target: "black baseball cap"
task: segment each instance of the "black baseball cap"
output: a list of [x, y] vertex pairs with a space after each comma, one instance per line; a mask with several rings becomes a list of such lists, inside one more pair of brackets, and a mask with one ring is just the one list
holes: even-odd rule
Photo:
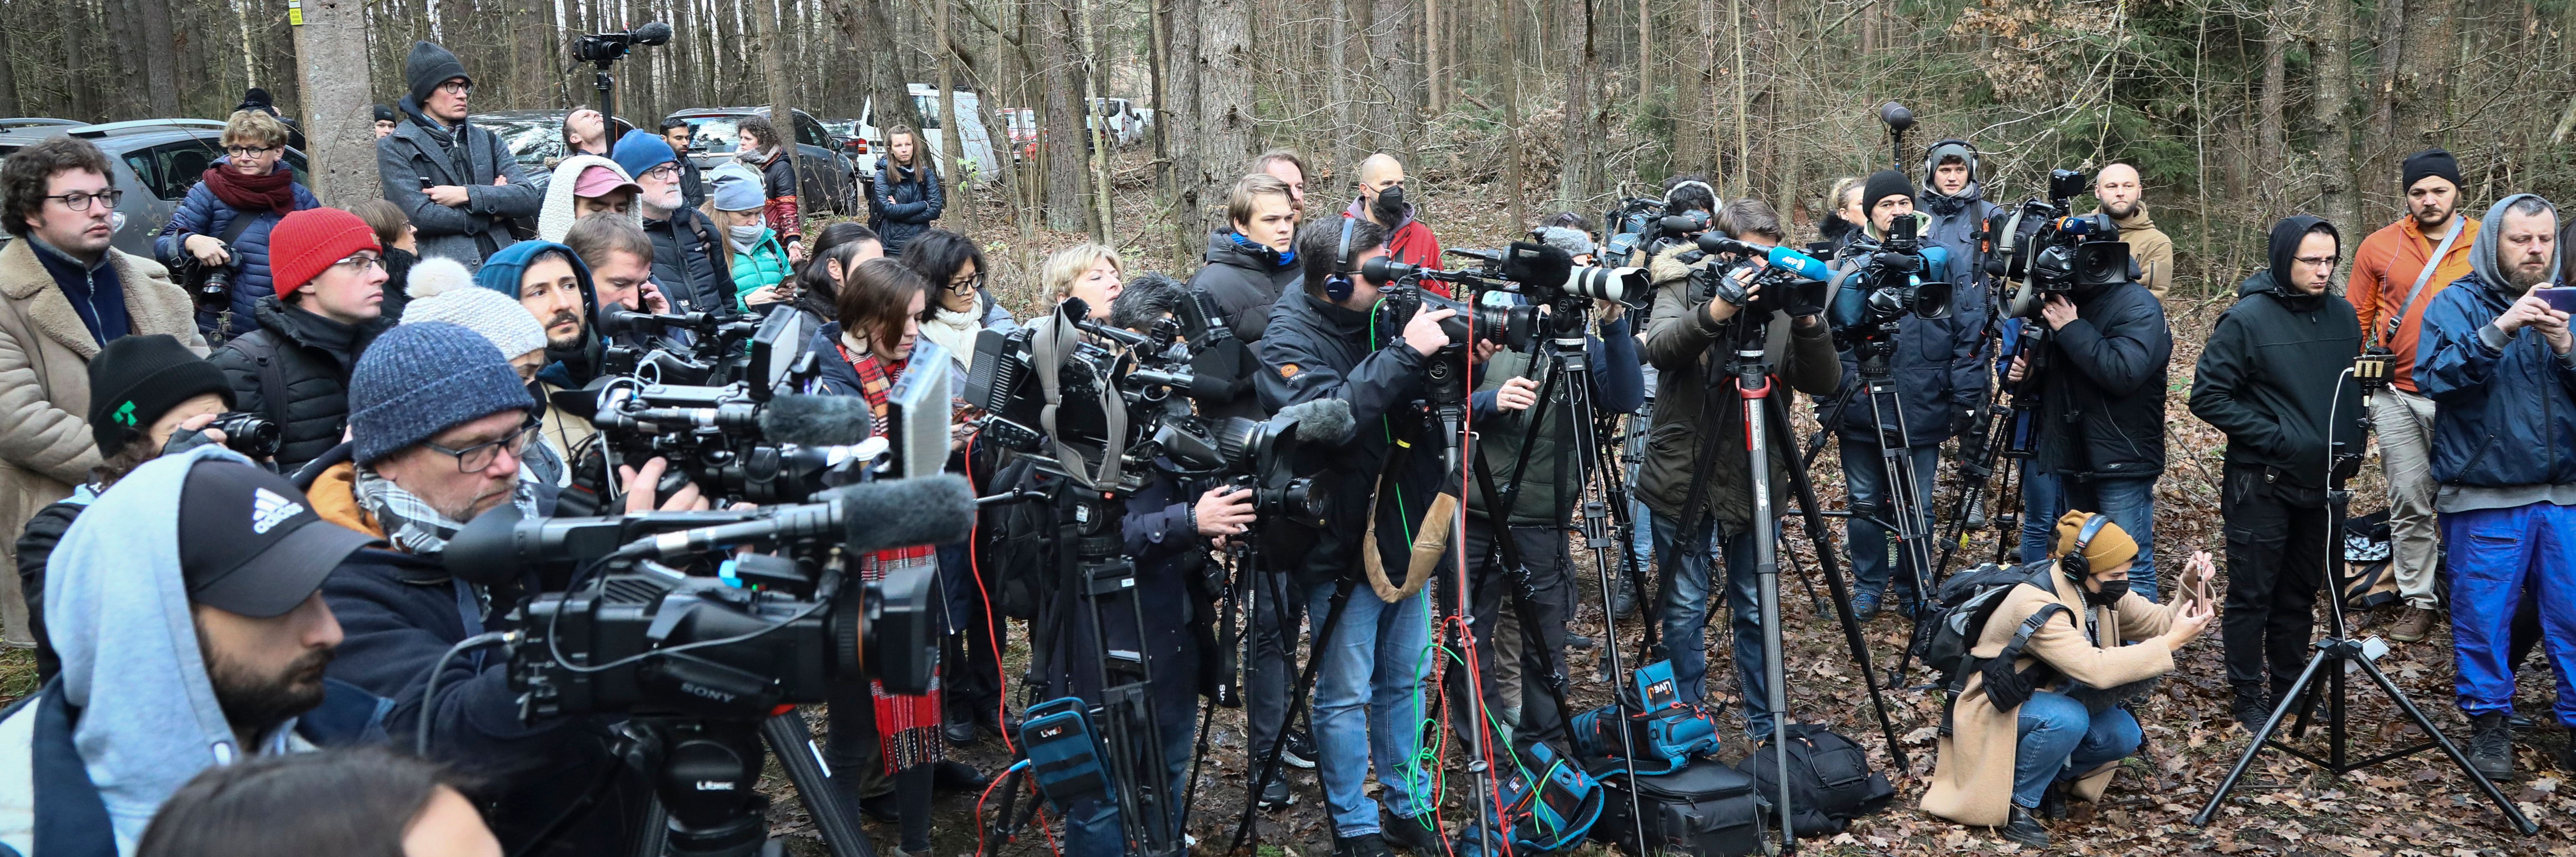
[[189, 600], [251, 618], [275, 617], [289, 612], [308, 599], [344, 558], [378, 540], [374, 537], [321, 519], [289, 478], [237, 461], [210, 459], [195, 464], [185, 481], [179, 507], [179, 557]]

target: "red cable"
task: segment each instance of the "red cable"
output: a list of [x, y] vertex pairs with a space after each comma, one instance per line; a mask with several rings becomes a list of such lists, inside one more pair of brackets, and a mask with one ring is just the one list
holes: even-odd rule
[[[1503, 820], [1504, 808], [1499, 789], [1500, 770], [1495, 766], [1490, 729], [1481, 716], [1489, 710], [1481, 696], [1481, 670], [1476, 652], [1479, 647], [1471, 622], [1467, 622], [1470, 606], [1465, 534], [1461, 523], [1453, 528], [1452, 539], [1456, 553], [1456, 577], [1458, 582], [1459, 620], [1469, 644], [1463, 647], [1463, 657], [1466, 661], [1471, 699], [1471, 727], [1490, 738], [1481, 742], [1494, 815], [1492, 822], [1478, 821], [1490, 828]], [[1472, 468], [1471, 455], [1466, 439], [1472, 436], [1473, 407], [1462, 408], [1460, 447], [1461, 512], [1457, 516], [1463, 519], [1463, 502], [1471, 495], [1468, 475]], [[1509, 538], [1508, 511], [1488, 508], [1489, 519], [1497, 522], [1498, 538]], [[1472, 354], [1475, 341], [1475, 319], [1472, 303], [1467, 316], [1467, 349]], [[1501, 841], [1506, 857], [1512, 854], [1513, 849], [1507, 831], [1494, 831]], [[1467, 385], [1476, 377], [1472, 359], [1467, 378], [1460, 382]], [[1496, 498], [1486, 498], [1489, 504]]]

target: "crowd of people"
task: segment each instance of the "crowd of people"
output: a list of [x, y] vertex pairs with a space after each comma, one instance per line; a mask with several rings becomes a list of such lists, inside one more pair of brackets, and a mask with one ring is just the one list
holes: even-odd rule
[[[1263, 418], [1328, 399], [1345, 404], [1359, 431], [1304, 461], [1328, 494], [1319, 521], [1268, 520], [1243, 489], [1152, 471], [1116, 499], [1142, 625], [1077, 618], [1046, 641], [995, 604], [1005, 578], [1038, 557], [993, 516], [976, 539], [845, 558], [860, 578], [934, 567], [943, 657], [932, 693], [900, 696], [872, 679], [841, 682], [828, 705], [829, 798], [895, 826], [904, 855], [929, 852], [934, 794], [987, 789], [994, 774], [948, 758], [948, 747], [1019, 738], [1002, 656], [1016, 634], [1041, 652], [1030, 699], [1102, 699], [1103, 651], [1142, 651], [1170, 794], [1185, 794], [1218, 611], [1245, 607], [1241, 692], [1258, 806], [1296, 800], [1282, 765], [1316, 770], [1337, 857], [1445, 853], [1440, 776], [1423, 722], [1512, 742], [1566, 740], [1558, 686], [1580, 637], [1570, 531], [1588, 490], [1573, 397], [1625, 420], [1633, 566], [1605, 595], [1611, 616], [1647, 614], [1684, 704], [1739, 708], [1744, 737], [1769, 742], [1784, 727], [1764, 671], [1757, 557], [1779, 532], [1798, 451], [1780, 443], [1752, 462], [1726, 385], [1739, 344], [1814, 408], [1841, 448], [1857, 619], [1927, 616], [1932, 570], [1891, 544], [1906, 508], [1929, 530], [1943, 455], [2001, 395], [2035, 397], [2015, 583], [1970, 653], [2001, 664], [1955, 686], [1922, 810], [2038, 846], [2067, 801], [2094, 801], [2144, 737], [2128, 704], [2215, 620], [2238, 724], [2270, 719], [2306, 660], [2329, 567], [2330, 502], [2375, 427], [2390, 497], [2399, 644], [2426, 641], [2447, 615], [2476, 770], [2511, 778], [2516, 668], [2541, 643], [2563, 688], [2576, 664], [2562, 606], [2576, 571], [2576, 361], [2557, 243], [2572, 236], [2548, 200], [2516, 193], [2467, 218], [2457, 161], [2439, 149], [2405, 159], [2406, 214], [2352, 251], [2349, 299], [2331, 286], [2346, 261], [2344, 228], [2309, 215], [2283, 218], [2193, 367], [2189, 410], [2225, 434], [2223, 600], [2207, 552], [2160, 574], [2154, 533], [2173, 340], [2163, 305], [2176, 265], [2130, 164], [2098, 170], [2092, 192], [2133, 262], [2130, 274], [2052, 294], [2028, 317], [1996, 318], [2007, 283], [1985, 264], [1997, 220], [1973, 143], [1933, 145], [1920, 166], [1837, 181], [1815, 252], [1840, 270], [1900, 233], [1944, 251], [1955, 311], [1892, 321], [1891, 394], [1864, 388], [1864, 356], [1820, 311], [1703, 287], [1712, 265], [1793, 242], [1781, 211], [1684, 175], [1664, 182], [1659, 236], [1613, 259], [1608, 225], [1569, 211], [1533, 225], [1531, 239], [1582, 265], [1634, 265], [1652, 286], [1645, 300], [1550, 304], [1585, 316], [1580, 374], [1541, 346], [1453, 340], [1442, 307], [1381, 330], [1373, 259], [1440, 269], [1442, 243], [1410, 202], [1402, 160], [1380, 153], [1360, 163], [1344, 210], [1310, 209], [1308, 162], [1278, 150], [1247, 164], [1192, 276], [1137, 271], [1112, 247], [1086, 243], [1052, 254], [1038, 275], [1048, 297], [1110, 327], [1148, 334], [1200, 300], [1258, 363], [1246, 388], [1198, 401], [1199, 416]], [[320, 201], [279, 165], [290, 129], [256, 104], [230, 116], [223, 148], [143, 258], [109, 246], [121, 193], [99, 148], [69, 136], [18, 149], [0, 169], [0, 432], [0, 516], [17, 576], [0, 575], [0, 619], [12, 644], [36, 648], [41, 689], [0, 714], [0, 849], [23, 853], [622, 852], [652, 814], [650, 784], [622, 766], [617, 716], [526, 717], [504, 655], [461, 648], [518, 620], [505, 605], [547, 581], [478, 582], [450, 574], [443, 554], [470, 520], [505, 505], [528, 517], [707, 508], [717, 498], [661, 461], [614, 466], [598, 428], [557, 402], [608, 374], [607, 350], [685, 347], [685, 333], [605, 324], [630, 314], [802, 315], [815, 374], [783, 392], [860, 398], [883, 435], [907, 371], [944, 360], [962, 397], [983, 335], [1056, 322], [1011, 314], [976, 241], [939, 225], [945, 192], [915, 133], [898, 125], [873, 182], [872, 222], [805, 226], [786, 140], [764, 119], [741, 121], [739, 155], [704, 171], [686, 155], [688, 122], [632, 129], [588, 109], [566, 118], [564, 156], [540, 189], [490, 131], [466, 121], [475, 82], [453, 53], [422, 41], [406, 57], [407, 94], [376, 113], [382, 199]], [[1048, 484], [967, 424], [945, 463], [987, 496]], [[1475, 442], [1452, 470], [1426, 378], [1463, 349]], [[1065, 854], [1117, 855], [1136, 834], [1111, 801], [1062, 806]], [[245, 456], [224, 430], [244, 413], [276, 426], [274, 450]], [[1707, 624], [1725, 605], [1733, 686], [1711, 684]], [[1238, 593], [1208, 591], [1210, 554], [1258, 563]], [[232, 270], [223, 299], [194, 301], [171, 271]], [[2390, 384], [2367, 392], [2350, 369], [2364, 352], [2388, 355]], [[1715, 254], [1691, 240], [1706, 232], [1741, 243]]]

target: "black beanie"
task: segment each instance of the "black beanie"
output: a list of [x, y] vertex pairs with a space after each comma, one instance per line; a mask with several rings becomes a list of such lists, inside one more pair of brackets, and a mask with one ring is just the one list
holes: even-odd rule
[[1889, 196], [1901, 195], [1911, 199], [1916, 196], [1916, 191], [1909, 178], [1897, 170], [1890, 169], [1878, 171], [1869, 176], [1865, 182], [1862, 203], [1864, 214], [1873, 211], [1877, 202]]
[[455, 54], [438, 45], [427, 41], [416, 41], [405, 58], [404, 73], [414, 107], [425, 109], [430, 93], [447, 80], [465, 78], [470, 85], [471, 79]]
[[2406, 157], [2403, 163], [2403, 180], [2401, 190], [2410, 189], [2420, 180], [2428, 176], [2442, 177], [2458, 188], [2464, 185], [2455, 157], [2445, 149], [2435, 148], [2414, 153]]
[[400, 122], [399, 117], [393, 109], [385, 105], [379, 104], [373, 106], [373, 121], [390, 122]]
[[129, 335], [109, 342], [87, 365], [90, 382], [90, 410], [88, 417], [101, 456], [112, 456], [121, 451], [130, 434], [141, 433], [170, 410], [190, 398], [205, 393], [219, 394], [229, 410], [236, 400], [222, 371], [168, 334], [154, 335]]

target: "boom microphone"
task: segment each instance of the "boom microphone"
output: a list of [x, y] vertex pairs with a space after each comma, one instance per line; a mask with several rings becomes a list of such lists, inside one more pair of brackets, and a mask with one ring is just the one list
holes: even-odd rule
[[818, 501], [839, 500], [844, 510], [846, 525], [845, 552], [860, 553], [903, 547], [952, 544], [970, 538], [975, 521], [976, 503], [970, 484], [957, 474], [941, 474], [933, 476], [863, 483], [830, 490], [815, 496]]
[[656, 46], [668, 43], [673, 35], [673, 29], [667, 22], [654, 21], [633, 29], [630, 34], [635, 45]]
[[782, 394], [774, 397], [761, 408], [757, 420], [762, 436], [773, 442], [808, 447], [855, 446], [872, 436], [873, 415], [864, 397], [847, 396]]
[[1337, 447], [1349, 442], [1355, 431], [1356, 425], [1348, 401], [1335, 398], [1323, 398], [1291, 405], [1282, 409], [1274, 416], [1275, 420], [1294, 423], [1299, 441]]
[[1566, 282], [1571, 274], [1573, 267], [1572, 257], [1566, 250], [1550, 245], [1525, 241], [1515, 241], [1510, 244], [1504, 256], [1503, 277], [1514, 282], [1551, 285]]

